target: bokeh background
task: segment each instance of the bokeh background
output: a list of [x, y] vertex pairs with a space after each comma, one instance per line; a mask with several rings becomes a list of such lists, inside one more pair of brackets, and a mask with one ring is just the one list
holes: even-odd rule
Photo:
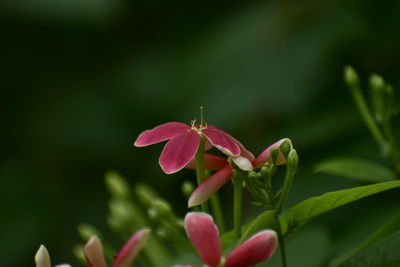
[[[374, 71], [383, 75], [395, 88], [399, 88], [400, 58], [400, 2], [395, 0], [379, 1], [255, 1], [185, 1], [68, 0], [1, 0], [0, 5], [0, 105], [1, 109], [0, 154], [0, 235], [1, 245], [0, 254], [2, 266], [33, 266], [33, 256], [41, 243], [46, 243], [54, 263], [73, 262], [72, 246], [80, 241], [75, 227], [82, 222], [88, 222], [105, 231], [108, 194], [104, 185], [104, 175], [107, 170], [117, 170], [132, 184], [141, 180], [155, 187], [162, 196], [172, 202], [177, 213], [183, 215], [185, 211], [180, 186], [184, 179], [194, 179], [194, 173], [187, 171], [168, 176], [163, 174], [157, 163], [163, 145], [139, 149], [131, 145], [141, 131], [167, 121], [188, 122], [198, 116], [199, 105], [204, 105], [207, 122], [230, 132], [256, 153], [280, 137], [290, 137], [300, 156], [301, 165], [289, 202], [293, 204], [305, 198], [331, 190], [352, 186], [358, 183], [341, 178], [313, 173], [313, 166], [321, 160], [335, 156], [356, 156], [382, 162], [378, 148], [364, 126], [342, 80], [342, 69], [345, 64], [353, 64], [364, 80]], [[329, 258], [362, 239], [393, 212], [398, 191], [391, 191], [342, 208], [316, 220], [301, 234], [294, 236], [289, 249], [289, 261], [299, 266], [324, 266]], [[229, 193], [223, 199], [229, 205]], [[350, 215], [355, 221], [348, 222]]]

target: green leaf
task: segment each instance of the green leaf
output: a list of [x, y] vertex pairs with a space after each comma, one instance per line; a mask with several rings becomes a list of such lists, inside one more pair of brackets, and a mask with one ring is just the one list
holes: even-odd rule
[[271, 210], [267, 210], [259, 215], [254, 221], [245, 228], [246, 229], [243, 234], [240, 240], [240, 244], [241, 243], [250, 237], [255, 233], [262, 230], [266, 229], [270, 229], [274, 227], [275, 221], [274, 214], [275, 212]]
[[372, 245], [350, 260], [344, 264], [340, 265], [340, 267], [395, 267], [400, 266], [400, 230], [391, 235], [384, 238]]
[[335, 259], [334, 259], [330, 265], [332, 267], [336, 266], [339, 267], [344, 266], [351, 260], [371, 245], [389, 235], [400, 230], [400, 213], [398, 213], [392, 217], [386, 222], [382, 225], [372, 234], [365, 240], [361, 244], [349, 251]]
[[367, 160], [355, 158], [332, 158], [334, 159], [327, 160], [320, 163], [315, 166], [315, 172], [320, 172], [333, 175], [341, 176], [352, 179], [370, 182], [381, 182], [388, 181], [396, 179], [396, 175], [393, 171], [386, 167], [381, 165]]
[[392, 182], [387, 182], [370, 185], [362, 186], [326, 193], [320, 196], [309, 198], [292, 207], [282, 214], [282, 218], [285, 223], [283, 226], [283, 233], [287, 234], [297, 230], [313, 218], [321, 214], [336, 208], [355, 201], [380, 192], [394, 188], [400, 187], [400, 181], [390, 181]]

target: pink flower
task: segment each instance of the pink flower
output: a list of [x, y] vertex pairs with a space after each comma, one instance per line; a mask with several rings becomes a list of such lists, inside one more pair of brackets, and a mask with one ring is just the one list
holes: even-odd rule
[[[225, 184], [231, 179], [233, 169], [231, 165], [223, 158], [216, 156], [211, 157], [207, 154], [205, 154], [205, 165], [208, 166], [221, 167], [218, 171], [209, 177], [193, 191], [188, 201], [188, 206], [191, 207], [202, 204], [206, 201]], [[287, 137], [276, 142], [267, 148], [256, 158], [252, 160], [246, 157], [242, 156], [235, 157], [231, 157], [230, 160], [241, 169], [248, 171], [252, 170], [254, 168], [258, 168], [267, 162], [272, 162], [270, 152], [273, 148], [278, 147], [285, 141], [291, 141]], [[281, 151], [278, 155], [277, 161], [277, 165], [281, 165], [286, 163], [286, 159]], [[223, 165], [223, 160], [227, 163]]]
[[[203, 263], [209, 266], [216, 266], [222, 263], [224, 267], [248, 267], [270, 259], [274, 253], [278, 245], [276, 232], [272, 230], [265, 230], [255, 234], [227, 255], [225, 262], [222, 256], [222, 251], [220, 242], [218, 229], [210, 215], [202, 212], [190, 212], [186, 215], [184, 223], [187, 235], [194, 247]], [[191, 265], [180, 265], [183, 266], [193, 266]]]
[[[112, 267], [129, 267], [147, 242], [150, 233], [150, 229], [142, 229], [134, 234], [125, 244], [122, 248], [118, 253], [113, 262]], [[107, 263], [106, 263], [101, 242], [96, 236], [92, 236], [86, 244], [84, 248], [84, 253], [86, 260], [90, 267], [107, 267]]]
[[186, 124], [178, 122], [170, 122], [158, 126], [152, 129], [142, 132], [133, 144], [137, 147], [141, 147], [150, 145], [164, 141], [169, 140], [162, 152], [159, 161], [160, 166], [165, 173], [169, 174], [177, 172], [189, 164], [193, 161], [200, 144], [200, 139], [203, 135], [205, 139], [205, 151], [213, 147], [214, 147], [230, 157], [237, 157], [241, 155], [248, 157], [252, 157], [252, 154], [245, 149], [242, 144], [229, 134], [215, 127], [208, 125], [194, 125], [190, 126]]

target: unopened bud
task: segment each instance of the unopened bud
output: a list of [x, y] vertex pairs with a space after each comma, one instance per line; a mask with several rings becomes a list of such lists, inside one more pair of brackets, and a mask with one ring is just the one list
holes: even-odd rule
[[285, 139], [285, 140], [279, 147], [281, 151], [285, 157], [286, 158], [287, 158], [289, 153], [292, 149], [292, 144], [290, 140], [291, 139]]
[[372, 74], [370, 77], [370, 85], [372, 89], [377, 90], [384, 90], [385, 88], [385, 83], [383, 79], [380, 75], [376, 74]]
[[140, 201], [146, 206], [151, 206], [153, 201], [158, 198], [158, 196], [156, 192], [149, 186], [145, 184], [141, 183], [139, 184], [137, 184], [134, 189], [137, 196]]
[[105, 176], [105, 182], [107, 187], [111, 194], [120, 197], [128, 197], [129, 195], [129, 186], [126, 182], [121, 175], [114, 171], [108, 171]]
[[151, 206], [148, 210], [148, 214], [150, 218], [155, 220], [161, 217], [165, 218], [167, 216], [172, 214], [172, 209], [169, 203], [161, 199], [158, 199], [154, 200]]
[[288, 159], [288, 163], [287, 161], [288, 167], [290, 167], [292, 169], [296, 169], [298, 165], [298, 155], [295, 149], [293, 149], [289, 152]]
[[272, 160], [272, 161], [275, 165], [278, 160], [278, 157], [280, 152], [280, 148], [278, 147], [273, 147], [270, 152], [270, 153]]
[[80, 235], [85, 241], [90, 239], [93, 236], [99, 236], [99, 233], [97, 229], [90, 225], [86, 223], [82, 223], [78, 225], [78, 232]]
[[344, 81], [351, 87], [358, 86], [359, 84], [359, 77], [356, 71], [351, 66], [347, 65], [344, 69]]
[[81, 245], [75, 245], [73, 248], [73, 253], [76, 258], [83, 263], [86, 263], [85, 257], [83, 252], [83, 248], [85, 248]]
[[182, 185], [182, 191], [185, 197], [188, 198], [189, 198], [192, 193], [193, 192], [195, 187], [194, 188], [194, 184], [190, 181], [186, 180], [188, 181], [184, 181], [184, 183]]

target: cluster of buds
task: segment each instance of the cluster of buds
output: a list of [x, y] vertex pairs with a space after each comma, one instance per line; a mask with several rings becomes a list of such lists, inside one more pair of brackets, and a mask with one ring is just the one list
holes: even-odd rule
[[[133, 262], [145, 245], [149, 237], [150, 233], [150, 229], [142, 229], [134, 234], [125, 244], [118, 253], [115, 258], [113, 262], [112, 267], [129, 267]], [[108, 266], [105, 259], [103, 248], [101, 242], [97, 236], [92, 236], [88, 241], [85, 246], [83, 250], [84, 255], [88, 265], [91, 267], [106, 267]], [[36, 267], [51, 267], [51, 262], [49, 254], [45, 246], [41, 245], [35, 257]], [[70, 267], [70, 264], [61, 264], [54, 267]]]

